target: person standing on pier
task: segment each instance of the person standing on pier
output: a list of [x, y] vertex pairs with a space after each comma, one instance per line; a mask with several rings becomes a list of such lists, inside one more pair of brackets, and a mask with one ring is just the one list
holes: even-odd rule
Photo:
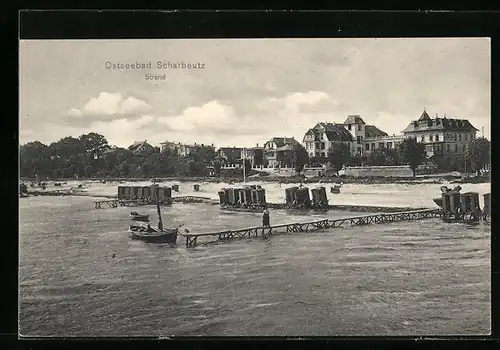
[[262, 222], [262, 226], [265, 227], [269, 227], [270, 225], [270, 216], [269, 211], [267, 206], [266, 205], [264, 212], [263, 210]]

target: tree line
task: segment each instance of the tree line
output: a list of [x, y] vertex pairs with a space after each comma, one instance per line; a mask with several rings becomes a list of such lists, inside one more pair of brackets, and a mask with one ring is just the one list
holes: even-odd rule
[[[136, 153], [124, 148], [110, 148], [105, 137], [95, 132], [76, 137], [65, 137], [48, 145], [35, 141], [20, 146], [20, 176], [27, 178], [48, 178], [57, 179], [64, 178], [135, 177], [190, 176], [228, 175], [241, 176], [242, 169], [223, 170], [224, 160], [218, 157], [213, 148], [198, 146], [185, 157], [178, 156], [176, 152], [169, 150], [160, 153], [159, 149], [151, 153]], [[409, 165], [415, 174], [416, 168], [426, 160], [425, 145], [412, 138], [406, 138], [394, 149], [377, 149], [362, 156], [351, 156], [349, 143], [334, 143], [326, 157], [310, 157], [302, 145], [297, 142], [283, 163], [294, 168], [299, 175], [306, 165], [312, 166], [326, 164], [337, 173], [344, 166], [369, 165]], [[478, 171], [489, 162], [490, 152], [490, 142], [483, 138], [478, 138], [469, 142], [465, 157], [471, 170]], [[246, 159], [244, 164], [247, 176], [252, 172], [250, 161]]]
[[20, 176], [30, 178], [68, 178], [115, 177], [140, 177], [169, 176], [207, 176], [207, 165], [213, 165], [216, 158], [215, 152], [205, 147], [199, 147], [191, 152], [187, 157], [179, 157], [174, 151], [161, 152], [157, 149], [151, 153], [136, 153], [124, 148], [110, 148], [104, 136], [96, 133], [89, 133], [76, 138], [72, 137], [67, 137], [47, 145], [38, 141], [30, 142], [20, 146]]

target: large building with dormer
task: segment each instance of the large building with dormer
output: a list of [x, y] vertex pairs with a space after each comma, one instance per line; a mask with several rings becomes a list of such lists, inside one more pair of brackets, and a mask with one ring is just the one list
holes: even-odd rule
[[310, 158], [320, 158], [327, 157], [329, 149], [337, 142], [345, 142], [351, 144], [353, 143], [354, 139], [352, 135], [342, 124], [338, 124], [326, 122], [320, 122], [306, 132], [303, 141], [303, 145], [309, 155]]
[[450, 159], [457, 158], [462, 159], [465, 153], [468, 141], [473, 140], [476, 136], [477, 129], [466, 119], [449, 118], [436, 116], [435, 118], [431, 118], [424, 108], [424, 110], [419, 119], [411, 122], [402, 132], [405, 137], [414, 137], [420, 142], [425, 143], [427, 153], [429, 158], [446, 158]]
[[326, 122], [320, 122], [306, 132], [303, 140], [303, 144], [310, 157], [326, 157], [330, 148], [337, 142], [344, 142], [349, 144], [352, 156], [360, 156], [367, 151], [372, 151], [379, 148], [395, 148], [402, 140], [404, 136], [389, 135], [375, 126], [367, 124], [359, 115], [349, 115], [345, 121], [341, 124]]

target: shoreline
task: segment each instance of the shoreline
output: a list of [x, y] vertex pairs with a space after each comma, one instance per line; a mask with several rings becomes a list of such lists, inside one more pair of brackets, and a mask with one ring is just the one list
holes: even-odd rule
[[[359, 212], [375, 213], [379, 212], [388, 213], [400, 212], [427, 209], [433, 209], [429, 207], [426, 208], [414, 206], [416, 207], [405, 206], [407, 207], [389, 206], [361, 205], [337, 204], [331, 204], [327, 211], [336, 211]], [[19, 198], [27, 198], [41, 196], [51, 196], [64, 197], [69, 196], [88, 197], [101, 198], [116, 199], [116, 196], [106, 195], [95, 195], [83, 192], [75, 192], [68, 190], [66, 193], [60, 190], [54, 191], [29, 191], [27, 196], [23, 196]], [[267, 203], [271, 206], [280, 206], [276, 203]], [[204, 201], [200, 202], [193, 201], [192, 203], [203, 203], [207, 204], [208, 202]], [[275, 210], [288, 210], [285, 208], [278, 208]], [[207, 199], [204, 197], [198, 197], [201, 199]], [[191, 197], [197, 197], [196, 195]], [[297, 210], [296, 208], [291, 210]]]
[[[352, 184], [364, 184], [368, 185], [377, 184], [440, 184], [447, 182], [461, 184], [469, 184], [491, 183], [491, 177], [487, 176], [473, 177], [464, 179], [456, 176], [444, 176], [422, 175], [415, 178], [409, 177], [345, 177], [341, 176], [304, 178], [300, 176], [278, 177], [265, 176], [261, 177], [247, 178], [247, 182], [282, 183], [282, 184], [295, 183], [316, 183], [333, 184], [337, 183]], [[154, 180], [158, 182], [179, 182], [183, 183], [188, 182], [223, 183], [240, 183], [244, 181], [243, 177], [181, 177], [176, 176], [172, 177], [144, 178], [123, 178], [119, 177], [101, 178], [91, 178], [81, 179], [67, 178], [46, 180], [43, 182], [61, 182], [76, 181], [83, 182], [87, 181], [110, 182], [141, 182]], [[36, 182], [36, 179], [26, 178], [21, 178], [20, 182]]]

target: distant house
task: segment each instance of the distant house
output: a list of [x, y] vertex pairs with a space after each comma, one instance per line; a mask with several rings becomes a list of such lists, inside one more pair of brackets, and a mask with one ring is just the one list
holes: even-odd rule
[[468, 142], [476, 138], [477, 129], [466, 119], [448, 118], [446, 116], [440, 117], [436, 114], [436, 118], [431, 118], [424, 109], [419, 119], [411, 122], [402, 132], [405, 137], [415, 137], [417, 141], [425, 144], [428, 157], [431, 158], [442, 159], [447, 161], [456, 160], [463, 162]]
[[351, 146], [354, 142], [354, 138], [344, 125], [326, 122], [320, 122], [306, 132], [303, 141], [303, 145], [310, 157], [322, 158], [327, 157], [329, 149], [336, 143], [341, 142], [347, 143]]
[[145, 155], [150, 154], [154, 152], [154, 147], [147, 142], [147, 140], [143, 140], [145, 141], [135, 141], [132, 145], [128, 147], [128, 150], [134, 153], [135, 154], [143, 154]]
[[293, 138], [281, 137], [275, 137], [267, 141], [264, 145], [264, 162], [267, 167], [282, 167], [288, 164], [290, 156], [292, 153], [294, 146], [300, 143]]
[[264, 147], [259, 146], [257, 143], [256, 147], [248, 148], [243, 148], [241, 154], [241, 158], [249, 159], [252, 167], [259, 167], [264, 166]]
[[242, 158], [242, 154], [243, 148], [229, 147], [222, 147], [217, 150], [217, 156], [222, 159], [225, 164], [238, 164]]
[[161, 152], [174, 152], [177, 156], [182, 157], [186, 157], [190, 154], [196, 150], [199, 151], [199, 150], [206, 151], [211, 151], [215, 152], [215, 148], [213, 144], [211, 145], [200, 144], [194, 143], [194, 145], [188, 144], [175, 143], [173, 142], [167, 141], [162, 143], [161, 144]]

